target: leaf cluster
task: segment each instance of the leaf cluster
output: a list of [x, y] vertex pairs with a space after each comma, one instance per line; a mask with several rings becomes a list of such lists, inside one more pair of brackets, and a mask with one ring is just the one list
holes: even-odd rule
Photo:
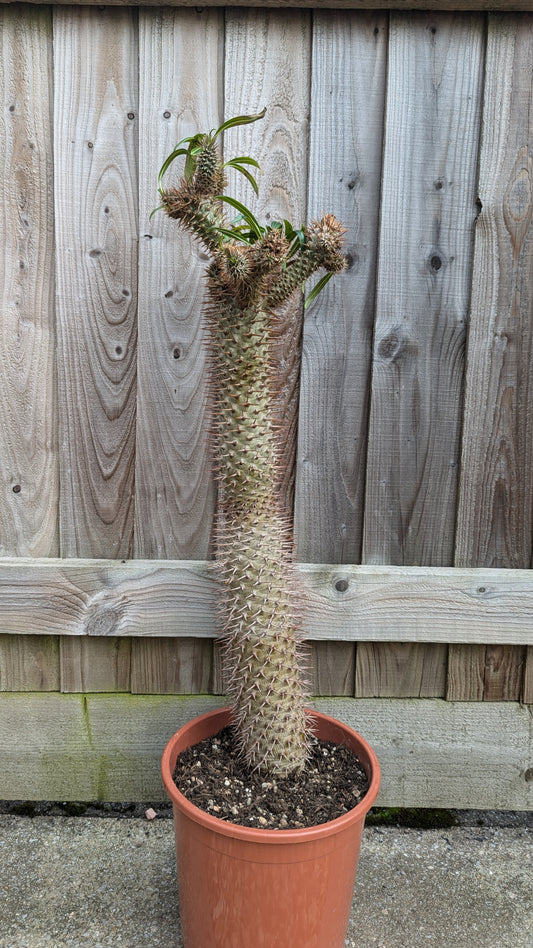
[[[241, 242], [250, 246], [271, 231], [278, 230], [283, 233], [289, 245], [284, 266], [306, 245], [305, 227], [295, 228], [288, 220], [274, 221], [267, 225], [261, 225], [251, 210], [240, 201], [225, 194], [218, 194], [215, 198], [238, 212], [227, 227], [219, 225], [213, 228], [220, 240], [220, 244], [227, 240]], [[207, 133], [199, 133], [181, 140], [164, 162], [159, 172], [158, 181], [159, 194], [163, 194], [163, 178], [174, 161], [180, 157], [185, 157], [184, 178], [188, 185], [192, 185], [200, 154], [214, 143], [223, 132], [234, 127], [250, 124], [264, 117], [267, 108], [256, 114], [236, 116], [222, 123], [218, 128]], [[259, 164], [254, 158], [245, 155], [233, 158], [223, 164], [222, 169], [231, 168], [242, 174], [251, 185], [256, 195], [259, 193], [257, 182], [249, 167], [261, 170]], [[315, 285], [304, 301], [306, 309], [316, 298], [332, 277], [333, 273], [326, 273]], [[306, 289], [302, 285], [302, 293]], [[158, 207], [152, 213], [162, 208]]]

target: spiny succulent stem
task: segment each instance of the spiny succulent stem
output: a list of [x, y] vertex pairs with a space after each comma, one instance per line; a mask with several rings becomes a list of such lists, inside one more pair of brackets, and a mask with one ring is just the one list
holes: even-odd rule
[[[261, 228], [251, 213], [241, 205], [244, 224], [227, 223], [220, 198], [224, 183], [223, 167], [214, 145], [215, 134], [192, 137], [188, 150], [178, 148], [162, 167], [164, 171], [174, 155], [186, 154], [185, 176], [178, 187], [161, 192], [164, 211], [187, 228], [209, 250], [212, 261], [208, 269], [206, 313], [210, 331], [209, 351], [211, 371], [212, 437], [219, 487], [216, 547], [216, 560], [221, 586], [222, 633], [225, 644], [225, 670], [239, 748], [249, 766], [275, 776], [285, 776], [303, 768], [308, 754], [308, 732], [300, 641], [301, 600], [293, 568], [290, 517], [281, 504], [283, 422], [276, 394], [282, 386], [273, 352], [280, 322], [276, 310], [319, 268], [335, 273], [343, 269], [342, 226], [329, 214], [300, 232], [288, 227]], [[261, 116], [241, 117], [233, 124], [245, 124]]]

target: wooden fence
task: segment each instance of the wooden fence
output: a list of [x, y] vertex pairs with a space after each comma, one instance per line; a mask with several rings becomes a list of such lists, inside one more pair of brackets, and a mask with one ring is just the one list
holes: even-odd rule
[[[526, 808], [533, 803], [533, 411], [533, 13], [506, 14], [288, 9], [9, 5], [0, 6], [0, 233], [0, 491], [0, 797], [15, 799], [163, 799], [157, 766], [162, 746], [180, 722], [223, 701], [213, 616], [213, 581], [209, 572], [214, 500], [205, 435], [206, 383], [201, 306], [205, 258], [172, 223], [155, 214], [157, 170], [178, 139], [237, 114], [268, 108], [264, 122], [225, 134], [226, 154], [254, 153], [263, 166], [258, 212], [265, 218], [289, 217], [296, 223], [330, 209], [346, 223], [349, 270], [311, 306], [303, 320], [301, 385], [294, 356], [299, 339], [285, 339], [285, 411], [291, 422], [287, 495], [293, 504], [298, 557], [310, 604], [307, 620], [314, 703], [355, 725], [373, 743], [383, 766], [382, 804]], [[233, 195], [250, 200], [243, 183], [234, 180]]]

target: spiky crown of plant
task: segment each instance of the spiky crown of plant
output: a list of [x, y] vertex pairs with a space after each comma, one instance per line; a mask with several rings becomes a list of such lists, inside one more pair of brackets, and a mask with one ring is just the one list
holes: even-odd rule
[[[333, 274], [344, 270], [343, 227], [331, 214], [296, 230], [286, 219], [262, 227], [248, 207], [224, 193], [226, 167], [242, 173], [257, 194], [257, 183], [251, 169], [260, 167], [249, 155], [222, 162], [215, 142], [226, 129], [258, 121], [266, 110], [256, 115], [238, 116], [223, 123], [218, 129], [183, 139], [164, 162], [158, 177], [163, 210], [187, 228], [209, 251], [207, 315], [211, 372], [212, 436], [219, 488], [216, 547], [216, 561], [221, 581], [225, 671], [239, 746], [248, 765], [280, 778], [302, 768], [308, 755], [308, 734], [300, 643], [301, 598], [296, 590], [292, 559], [291, 519], [281, 502], [283, 424], [279, 417], [278, 393], [281, 383], [273, 350], [278, 330], [278, 309], [319, 269], [327, 270], [307, 297], [306, 306], [316, 298]], [[183, 176], [177, 187], [163, 188], [163, 178], [174, 161], [182, 156], [185, 160]], [[224, 209], [230, 208], [238, 215], [227, 221]]]

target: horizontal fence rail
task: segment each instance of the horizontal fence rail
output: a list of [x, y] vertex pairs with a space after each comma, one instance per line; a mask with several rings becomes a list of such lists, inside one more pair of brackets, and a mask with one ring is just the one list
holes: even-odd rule
[[[298, 564], [297, 569], [306, 605], [302, 626], [303, 637], [310, 640], [397, 642], [529, 644], [533, 625], [533, 573], [528, 570], [511, 570], [403, 567], [380, 567]], [[130, 561], [50, 559], [34, 560], [22, 559], [0, 560], [0, 633], [25, 635], [217, 637], [216, 581], [209, 563], [190, 561]]]

